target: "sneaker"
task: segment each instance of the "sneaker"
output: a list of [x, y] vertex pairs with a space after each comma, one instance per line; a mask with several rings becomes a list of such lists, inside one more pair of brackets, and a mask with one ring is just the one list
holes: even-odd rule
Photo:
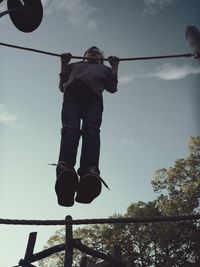
[[82, 176], [81, 175], [80, 180], [75, 201], [81, 203], [88, 204], [92, 202], [96, 197], [98, 197], [101, 192], [102, 187], [101, 182], [101, 178], [100, 178], [98, 169], [94, 166], [95, 167], [91, 166], [93, 167], [88, 168], [87, 172]]
[[64, 162], [59, 162], [57, 166], [57, 178], [55, 186], [55, 190], [57, 195], [58, 204], [62, 206], [69, 207], [74, 205], [74, 197], [78, 187], [78, 177], [74, 169], [73, 168], [69, 168], [68, 165]]

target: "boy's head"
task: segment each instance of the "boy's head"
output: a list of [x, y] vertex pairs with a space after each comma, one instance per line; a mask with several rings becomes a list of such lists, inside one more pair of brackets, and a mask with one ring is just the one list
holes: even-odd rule
[[85, 60], [92, 63], [94, 62], [97, 63], [103, 63], [103, 53], [98, 47], [94, 46], [91, 47], [85, 51], [84, 56], [84, 57], [89, 58]]

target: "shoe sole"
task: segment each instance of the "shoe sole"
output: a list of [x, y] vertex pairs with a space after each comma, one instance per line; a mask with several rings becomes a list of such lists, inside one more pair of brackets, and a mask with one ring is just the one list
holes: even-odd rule
[[77, 195], [75, 199], [75, 201], [79, 203], [88, 204], [92, 202], [96, 197], [98, 197], [101, 192], [101, 187], [102, 189], [101, 182], [97, 176], [88, 174], [90, 175], [88, 175], [84, 176], [81, 180], [77, 191]]
[[75, 172], [73, 171], [71, 171], [67, 170], [69, 171], [64, 171], [64, 172], [60, 174], [57, 180], [55, 185], [55, 189], [57, 196], [58, 204], [62, 206], [69, 207], [73, 206], [74, 204], [74, 199], [75, 193], [77, 189], [78, 185], [78, 178]]

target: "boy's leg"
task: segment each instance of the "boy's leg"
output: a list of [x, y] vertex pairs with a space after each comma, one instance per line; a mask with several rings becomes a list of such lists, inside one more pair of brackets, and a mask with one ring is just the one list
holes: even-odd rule
[[62, 121], [63, 127], [61, 133], [61, 140], [60, 151], [57, 169], [56, 170], [57, 174], [57, 178], [55, 186], [56, 193], [58, 198], [58, 204], [62, 206], [72, 206], [74, 203], [74, 196], [76, 191], [78, 187], [78, 177], [74, 169], [74, 166], [76, 161], [76, 157], [78, 145], [80, 137], [80, 118], [78, 104], [75, 98], [68, 94], [64, 95], [64, 99], [62, 111]]
[[81, 152], [80, 167], [79, 171], [81, 176], [86, 172], [89, 167], [95, 167], [96, 171], [99, 176], [100, 173], [99, 168], [100, 146], [100, 128], [102, 120], [103, 106], [103, 102], [102, 98], [98, 97], [93, 91], [92, 94], [91, 100], [83, 114], [82, 119], [83, 119], [82, 130], [82, 147]]
[[76, 160], [77, 151], [80, 137], [80, 113], [78, 104], [75, 98], [69, 94], [66, 94], [66, 96], [64, 96], [64, 99], [62, 111], [62, 124], [63, 126], [61, 132], [61, 142], [60, 147], [59, 162], [63, 162], [67, 163], [68, 166], [72, 168], [75, 166]]
[[102, 118], [103, 107], [103, 103], [102, 99], [97, 96], [92, 92], [90, 101], [87, 107], [84, 111], [82, 118], [83, 118], [82, 133], [82, 146], [80, 163], [80, 167], [78, 173], [80, 176], [80, 182], [79, 186], [75, 200], [80, 203], [91, 203], [101, 192], [101, 179], [99, 176], [100, 173], [99, 168], [100, 143], [100, 129]]

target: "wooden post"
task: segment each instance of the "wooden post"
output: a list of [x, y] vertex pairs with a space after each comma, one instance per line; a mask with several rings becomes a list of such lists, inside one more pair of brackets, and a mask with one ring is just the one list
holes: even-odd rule
[[114, 249], [113, 254], [114, 258], [118, 261], [121, 261], [122, 263], [122, 254], [120, 245], [116, 244], [115, 246], [114, 244]]
[[27, 246], [24, 259], [21, 259], [19, 263], [20, 266], [27, 267], [36, 267], [30, 263], [31, 261], [31, 260], [33, 253], [36, 240], [37, 232], [31, 232], [29, 235], [29, 237]]
[[29, 234], [29, 238], [26, 250], [24, 259], [25, 261], [29, 261], [29, 258], [30, 260], [33, 254], [35, 244], [37, 235], [37, 232], [32, 232]]
[[[72, 267], [73, 257], [73, 235], [72, 224], [66, 224], [66, 229], [65, 244], [66, 248], [65, 246], [65, 254], [64, 267]], [[72, 221], [72, 217], [68, 215], [65, 219], [69, 222], [70, 221]]]
[[80, 267], [87, 267], [87, 258], [88, 260], [87, 256], [84, 256], [81, 258]]

